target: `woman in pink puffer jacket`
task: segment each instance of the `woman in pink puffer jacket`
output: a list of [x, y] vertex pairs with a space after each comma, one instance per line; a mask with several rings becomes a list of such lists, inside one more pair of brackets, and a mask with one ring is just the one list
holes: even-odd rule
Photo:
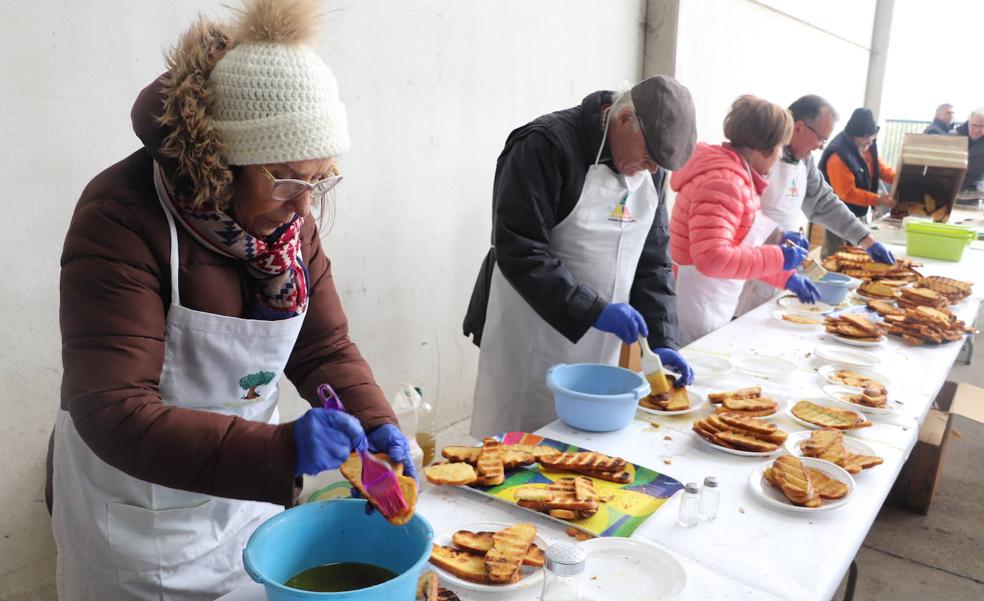
[[803, 302], [815, 302], [820, 295], [813, 284], [792, 270], [804, 260], [807, 250], [807, 241], [798, 233], [777, 231], [775, 223], [760, 212], [759, 196], [767, 185], [766, 176], [779, 158], [791, 135], [793, 122], [787, 110], [779, 106], [751, 96], [742, 96], [734, 102], [724, 124], [724, 133], [729, 142], [719, 145], [699, 144], [689, 161], [671, 176], [671, 186], [677, 194], [670, 225], [672, 258], [677, 268], [677, 288], [679, 323], [682, 344], [687, 344], [728, 323], [732, 319], [745, 279], [759, 279], [777, 288], [793, 290]]

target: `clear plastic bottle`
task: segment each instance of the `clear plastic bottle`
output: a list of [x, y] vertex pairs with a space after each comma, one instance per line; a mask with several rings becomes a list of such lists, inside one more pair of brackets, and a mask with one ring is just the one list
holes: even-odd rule
[[585, 567], [586, 553], [579, 545], [568, 542], [561, 542], [550, 545], [547, 549], [545, 554], [543, 586], [540, 601], [575, 601], [579, 599], [581, 579]]
[[417, 407], [417, 421], [416, 440], [423, 452], [423, 465], [428, 465], [434, 460], [436, 453], [436, 412], [432, 405], [423, 400], [422, 395], [422, 390], [418, 387], [414, 387], [419, 397], [419, 404]]
[[707, 521], [713, 521], [717, 517], [719, 506], [719, 492], [717, 479], [713, 476], [709, 476], [704, 479], [703, 487], [700, 494], [699, 507], [699, 519]]
[[683, 527], [688, 528], [694, 527], [698, 524], [699, 520], [700, 486], [696, 483], [691, 482], [686, 484], [681, 500], [678, 520], [678, 524]]

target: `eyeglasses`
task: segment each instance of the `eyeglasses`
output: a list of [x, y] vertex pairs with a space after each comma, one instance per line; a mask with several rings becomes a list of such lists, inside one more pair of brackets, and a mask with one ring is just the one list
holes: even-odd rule
[[332, 165], [329, 175], [318, 181], [312, 183], [302, 180], [285, 178], [285, 179], [276, 178], [265, 166], [260, 166], [271, 183], [271, 195], [275, 200], [283, 202], [292, 200], [305, 192], [310, 192], [312, 200], [316, 202], [321, 201], [343, 178], [336, 166]]
[[804, 125], [812, 132], [814, 133], [817, 138], [818, 142], [821, 146], [825, 145], [828, 141], [828, 138], [823, 137], [814, 127], [804, 121]]

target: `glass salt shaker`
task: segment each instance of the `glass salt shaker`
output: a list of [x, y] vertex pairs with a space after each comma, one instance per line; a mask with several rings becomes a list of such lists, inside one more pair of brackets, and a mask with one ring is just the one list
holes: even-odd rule
[[701, 520], [712, 521], [717, 517], [719, 505], [719, 494], [718, 483], [716, 477], [709, 476], [704, 479], [703, 487], [700, 494], [699, 507], [699, 516]]
[[681, 500], [678, 524], [686, 528], [690, 528], [694, 527], [698, 524], [699, 520], [700, 486], [696, 483], [691, 482], [686, 484]]
[[585, 567], [586, 557], [586, 552], [578, 545], [568, 542], [561, 542], [550, 545], [547, 549], [545, 555], [545, 568], [542, 592], [540, 601], [575, 601], [579, 598], [581, 579]]

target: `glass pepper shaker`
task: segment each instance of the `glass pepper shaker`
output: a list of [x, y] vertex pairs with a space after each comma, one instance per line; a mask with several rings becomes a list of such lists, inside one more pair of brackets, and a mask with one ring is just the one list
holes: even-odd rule
[[578, 545], [568, 542], [561, 542], [550, 545], [547, 549], [545, 555], [545, 568], [542, 592], [540, 601], [575, 601], [579, 598], [581, 579], [585, 567], [586, 557], [586, 552]]
[[686, 484], [681, 501], [679, 513], [678, 524], [683, 527], [688, 528], [695, 527], [699, 521], [700, 486], [696, 483], [691, 482]]
[[717, 517], [719, 505], [719, 494], [718, 483], [716, 477], [709, 476], [704, 479], [703, 487], [700, 494], [699, 509], [699, 516], [701, 520], [712, 521]]

